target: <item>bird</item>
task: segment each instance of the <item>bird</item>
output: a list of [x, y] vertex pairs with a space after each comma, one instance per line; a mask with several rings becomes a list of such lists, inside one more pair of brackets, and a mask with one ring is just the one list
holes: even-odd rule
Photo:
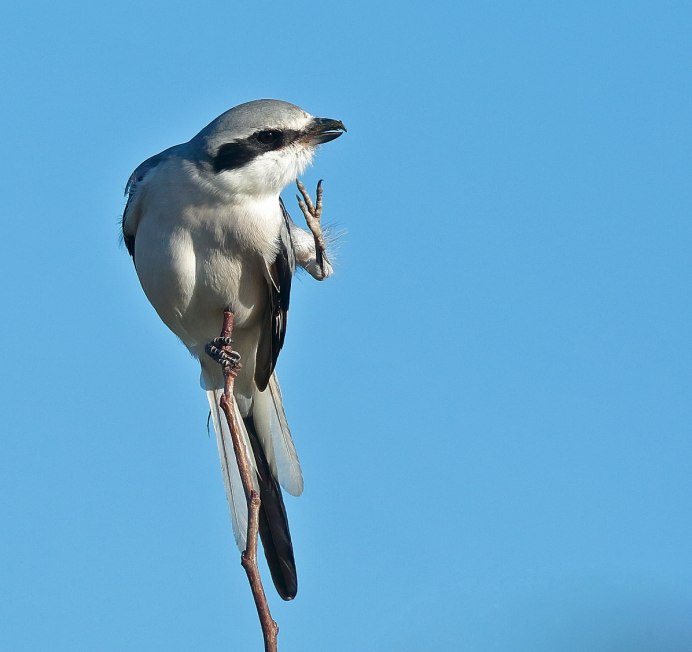
[[[224, 366], [232, 366], [235, 374], [233, 406], [260, 503], [259, 534], [277, 594], [289, 601], [297, 594], [296, 564], [282, 491], [297, 496], [303, 492], [302, 472], [286, 417], [275, 367], [285, 339], [292, 275], [300, 267], [320, 281], [334, 273], [329, 260], [316, 245], [314, 236], [293, 222], [279, 194], [309, 166], [318, 147], [337, 138], [347, 130], [340, 120], [316, 117], [293, 104], [272, 98], [245, 102], [221, 114], [187, 142], [173, 146], [142, 162], [129, 177], [125, 192], [127, 200], [122, 219], [122, 238], [133, 263], [143, 291], [165, 325], [180, 339], [201, 366], [200, 384], [206, 392], [217, 441], [236, 543], [241, 550], [245, 550], [248, 512], [228, 426], [218, 405], [224, 389]], [[233, 354], [223, 346], [231, 343], [219, 337], [225, 309], [234, 313]]]

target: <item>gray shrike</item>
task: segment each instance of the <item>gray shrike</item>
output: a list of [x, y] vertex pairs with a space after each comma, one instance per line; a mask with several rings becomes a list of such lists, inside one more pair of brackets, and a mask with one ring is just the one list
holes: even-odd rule
[[313, 236], [293, 223], [280, 198], [280, 192], [300, 175], [313, 158], [317, 146], [335, 139], [346, 130], [341, 121], [314, 117], [293, 104], [275, 100], [259, 100], [242, 104], [220, 115], [188, 142], [171, 147], [142, 163], [130, 177], [126, 190], [128, 198], [122, 221], [123, 236], [144, 292], [162, 320], [201, 363], [201, 382], [209, 401], [236, 541], [241, 551], [246, 547], [247, 507], [228, 427], [218, 404], [224, 388], [223, 364], [233, 363], [216, 347], [226, 307], [234, 313], [233, 347], [244, 359], [235, 382], [234, 405], [255, 485], [261, 497], [260, 536], [277, 592], [287, 601], [297, 594], [297, 577], [287, 517], [279, 485], [291, 495], [300, 495], [303, 488], [302, 472], [286, 419], [274, 367], [285, 336], [291, 282], [296, 263], [320, 280], [333, 272], [327, 260], [319, 266]]

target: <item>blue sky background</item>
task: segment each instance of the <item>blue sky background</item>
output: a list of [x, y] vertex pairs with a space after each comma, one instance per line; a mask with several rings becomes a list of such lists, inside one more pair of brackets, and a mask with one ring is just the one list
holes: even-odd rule
[[[0, 179], [3, 221], [0, 255], [4, 309], [0, 327], [3, 433], [0, 454], [0, 647], [1, 651], [260, 650], [259, 627], [234, 544], [213, 440], [206, 433], [207, 410], [195, 363], [150, 309], [117, 234], [125, 181], [139, 161], [194, 134], [220, 112], [248, 99], [274, 97], [295, 102], [314, 114], [343, 119], [350, 132], [321, 151], [305, 182], [325, 178], [325, 219], [348, 232], [340, 243], [337, 277], [321, 285], [304, 276], [294, 287], [287, 343], [278, 367], [306, 481], [304, 497], [287, 500], [300, 575], [299, 598], [285, 605], [269, 590], [283, 651], [506, 651], [675, 652], [692, 650], [692, 496], [691, 109], [692, 8], [685, 2], [588, 2], [307, 3], [224, 2], [16, 3], [3, 9]], [[291, 190], [284, 194], [295, 217], [299, 216]]]

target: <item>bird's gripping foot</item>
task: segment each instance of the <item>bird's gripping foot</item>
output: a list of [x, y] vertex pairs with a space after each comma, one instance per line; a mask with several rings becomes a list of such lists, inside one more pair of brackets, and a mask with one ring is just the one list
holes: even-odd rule
[[241, 357], [239, 353], [230, 349], [233, 340], [229, 337], [216, 337], [205, 345], [205, 351], [210, 357], [221, 365], [225, 371], [235, 375], [242, 366], [240, 362]]

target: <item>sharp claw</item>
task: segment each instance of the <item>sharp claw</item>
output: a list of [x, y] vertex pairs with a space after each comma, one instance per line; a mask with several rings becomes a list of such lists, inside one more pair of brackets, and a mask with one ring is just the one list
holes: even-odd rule
[[208, 343], [205, 347], [205, 352], [214, 360], [225, 368], [239, 369], [241, 356], [237, 351], [227, 351], [216, 345], [226, 346], [230, 346], [232, 341], [230, 337], [218, 337]]

